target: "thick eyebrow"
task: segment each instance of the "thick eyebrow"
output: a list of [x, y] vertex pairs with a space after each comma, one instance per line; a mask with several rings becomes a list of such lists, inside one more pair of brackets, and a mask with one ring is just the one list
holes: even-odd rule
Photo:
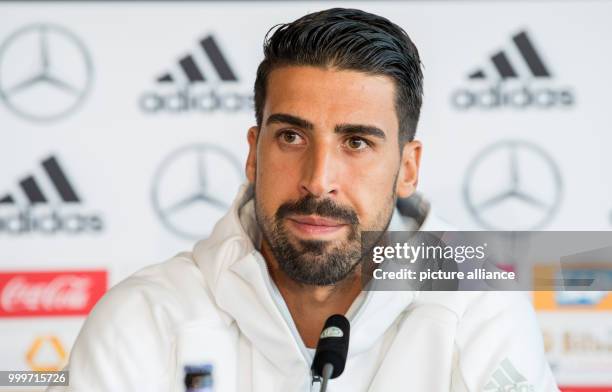
[[335, 127], [334, 132], [339, 134], [358, 135], [368, 135], [376, 137], [386, 141], [386, 134], [380, 129], [374, 126], [367, 125], [353, 124], [340, 124]]
[[275, 123], [280, 123], [292, 125], [306, 130], [312, 130], [315, 126], [309, 121], [293, 115], [282, 113], [274, 113], [268, 117], [266, 121], [266, 126]]
[[[338, 134], [353, 135], [370, 135], [386, 141], [386, 136], [385, 132], [375, 126], [358, 124], [340, 124], [335, 126], [334, 132]], [[284, 113], [274, 113], [267, 118], [266, 125], [277, 123], [287, 124], [311, 131], [314, 127], [313, 123], [305, 119], [292, 115]]]

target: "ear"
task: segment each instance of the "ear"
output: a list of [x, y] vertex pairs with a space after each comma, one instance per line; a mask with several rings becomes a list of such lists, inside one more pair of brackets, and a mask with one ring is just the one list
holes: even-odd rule
[[396, 193], [399, 198], [403, 198], [408, 197], [415, 192], [418, 182], [418, 177], [422, 147], [421, 141], [414, 140], [413, 141], [406, 143], [403, 148], [401, 157], [400, 166], [396, 187]]
[[249, 183], [254, 184], [256, 179], [257, 153], [257, 140], [259, 129], [257, 126], [254, 126], [248, 129], [247, 138], [249, 146], [249, 151], [245, 167], [245, 173]]

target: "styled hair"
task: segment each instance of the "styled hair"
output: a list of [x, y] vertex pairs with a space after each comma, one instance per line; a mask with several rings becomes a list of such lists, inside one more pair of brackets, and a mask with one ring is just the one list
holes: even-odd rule
[[423, 92], [423, 78], [418, 50], [404, 30], [400, 27], [383, 17], [355, 9], [334, 8], [306, 15], [292, 22], [275, 26], [267, 33], [263, 47], [264, 59], [258, 67], [254, 88], [255, 112], [257, 124], [261, 128], [268, 76], [276, 68], [286, 66], [311, 66], [359, 71], [372, 75], [384, 75], [393, 78], [395, 87], [395, 105], [399, 126], [399, 140], [400, 148], [405, 143], [413, 140], [419, 118]]

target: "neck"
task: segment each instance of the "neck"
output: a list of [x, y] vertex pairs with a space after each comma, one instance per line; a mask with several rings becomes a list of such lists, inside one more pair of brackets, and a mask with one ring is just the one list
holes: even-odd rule
[[289, 310], [300, 335], [306, 346], [310, 348], [315, 348], [324, 324], [328, 317], [334, 314], [345, 314], [361, 291], [360, 275], [357, 270], [347, 278], [337, 284], [329, 286], [313, 286], [296, 282], [290, 278], [279, 268], [278, 263], [271, 251], [268, 243], [264, 240], [262, 244], [262, 254], [265, 260], [271, 277], [277, 286]]

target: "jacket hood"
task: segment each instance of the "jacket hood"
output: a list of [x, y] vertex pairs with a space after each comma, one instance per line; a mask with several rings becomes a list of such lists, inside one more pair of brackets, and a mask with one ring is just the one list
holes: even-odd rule
[[[262, 238], [255, 217], [252, 186], [243, 184], [228, 213], [216, 224], [210, 237], [197, 243], [193, 252], [193, 256], [204, 277], [213, 299], [218, 307], [228, 315], [229, 322], [235, 322], [240, 330], [261, 353], [284, 372], [300, 376], [310, 368], [309, 359], [304, 354], [304, 346], [289, 316], [285, 315], [273, 298], [275, 287], [269, 275], [263, 258], [257, 249]], [[362, 299], [360, 307], [348, 317], [351, 323], [351, 339], [349, 347], [349, 357], [368, 350], [379, 340], [415, 299], [417, 293], [409, 291], [368, 291], [361, 294]], [[389, 229], [406, 230], [406, 226], [396, 210]]]

